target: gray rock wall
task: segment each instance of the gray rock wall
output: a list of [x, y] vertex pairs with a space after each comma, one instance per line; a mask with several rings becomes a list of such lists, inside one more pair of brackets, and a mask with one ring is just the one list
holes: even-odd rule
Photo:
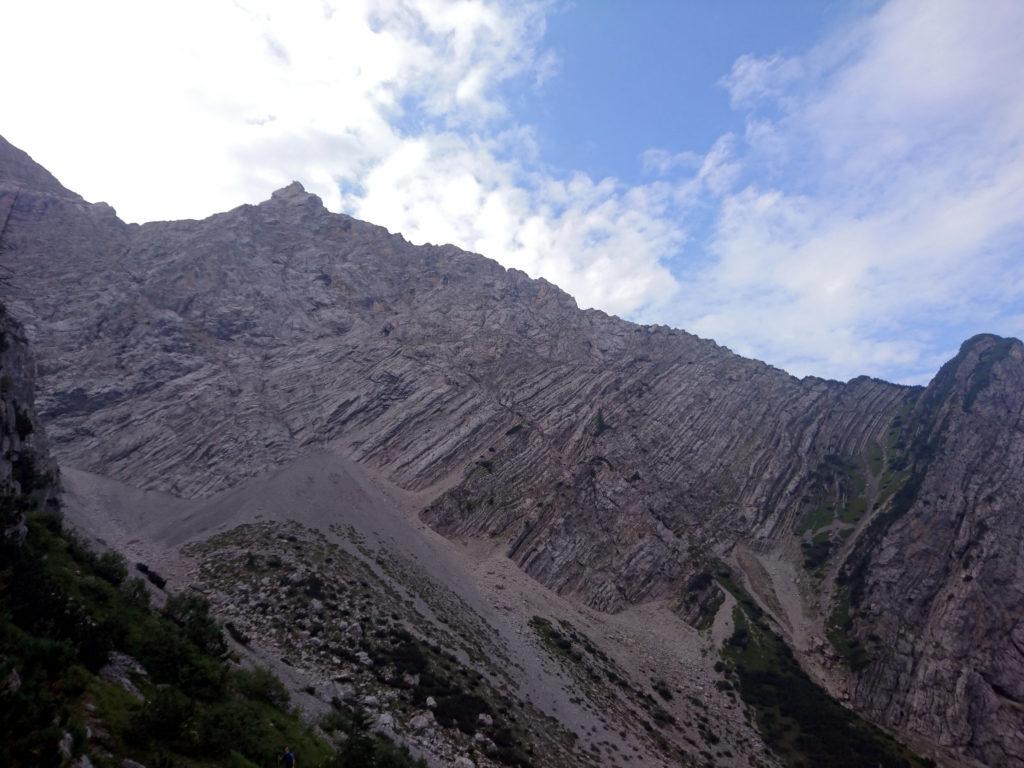
[[0, 302], [0, 547], [19, 543], [26, 533], [24, 514], [32, 507], [57, 511], [59, 503], [59, 475], [56, 465], [49, 456], [45, 431], [34, 406], [35, 366], [21, 325], [9, 315], [5, 306]]
[[634, 324], [578, 307], [559, 288], [450, 246], [414, 246], [381, 228], [326, 211], [318, 199], [292, 184], [258, 206], [244, 206], [205, 220], [125, 225], [108, 205], [85, 203], [11, 146], [0, 143], [0, 253], [19, 278], [0, 292], [23, 319], [40, 356], [40, 409], [62, 463], [187, 497], [206, 497], [287, 463], [307, 449], [327, 443], [429, 499], [423, 518], [447, 536], [495, 537], [519, 566], [544, 585], [608, 612], [655, 597], [679, 597], [690, 577], [739, 542], [761, 551], [793, 552], [793, 531], [809, 506], [820, 467], [830, 459], [862, 463], [871, 445], [886, 445], [896, 424], [905, 434], [914, 487], [867, 512], [874, 522], [856, 530], [844, 578], [859, 572], [851, 633], [874, 650], [869, 663], [853, 677], [853, 702], [875, 720], [997, 765], [1021, 765], [1022, 687], [1021, 412], [1020, 343], [986, 336], [973, 340], [925, 391], [860, 377], [846, 384], [792, 376], [679, 330]]
[[891, 525], [866, 566], [864, 593], [855, 625], [861, 638], [873, 634], [876, 660], [865, 672], [854, 690], [854, 703], [875, 720], [964, 750], [988, 765], [1024, 765], [1024, 448], [1024, 346], [1017, 340], [982, 335], [965, 343], [959, 355], [942, 370], [915, 408], [916, 421], [929, 429], [922, 439], [922, 482], [907, 511]]

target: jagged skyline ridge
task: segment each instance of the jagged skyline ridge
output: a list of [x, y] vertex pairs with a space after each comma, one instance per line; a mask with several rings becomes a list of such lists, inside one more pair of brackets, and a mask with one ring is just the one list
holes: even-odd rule
[[[296, 5], [289, 13], [257, 5], [209, 12], [202, 4], [170, 6], [154, 18], [130, 3], [86, 10], [73, 3], [61, 9], [67, 23], [51, 30], [52, 12], [27, 3], [2, 10], [14, 45], [38, 64], [9, 88], [4, 130], [96, 199], [106, 199], [131, 219], [201, 216], [260, 199], [297, 177], [329, 204], [422, 242], [451, 242], [558, 284], [581, 303], [633, 319], [684, 327], [799, 375], [810, 373], [843, 379], [862, 373], [922, 385], [963, 339], [983, 330], [1022, 336], [1019, 258], [1022, 200], [1019, 163], [1021, 62], [1015, 43], [1024, 27], [1019, 4], [1000, 1], [978, 15], [970, 3], [899, 0], [833, 16], [804, 12], [799, 24], [765, 23], [747, 42], [710, 73], [698, 46], [645, 45], [640, 9], [624, 6], [609, 20], [581, 5], [565, 21], [548, 6], [475, 1], [456, 5], [413, 0], [400, 4]], [[577, 58], [594, 55], [583, 40], [565, 36], [564, 27], [602, 31], [602, 24], [622, 31], [621, 44], [653, 57], [684, 49], [693, 60], [652, 59], [660, 72], [694, 68], [704, 73], [700, 86], [658, 91], [641, 68], [630, 82], [618, 69], [601, 79], [647, 96], [655, 111], [621, 110], [636, 126], [594, 117], [594, 125], [615, 124], [615, 134], [561, 136], [565, 108], [587, 114], [596, 106], [564, 99], [565, 91], [608, 96], [580, 73], [606, 71], [610, 62], [579, 68]], [[695, 5], [654, 27], [713, 27], [716, 49], [732, 42]], [[70, 140], [60, 130], [81, 110], [98, 110], [119, 119], [82, 125]], [[117, 89], [127, 76], [148, 107], [125, 111]], [[679, 125], [678, 145], [657, 131], [654, 145], [637, 144], [654, 123]], [[586, 146], [593, 140], [593, 157], [616, 157], [611, 165], [550, 147]], [[131, 210], [151, 199], [148, 217]], [[126, 25], [136, 34], [104, 37]]]

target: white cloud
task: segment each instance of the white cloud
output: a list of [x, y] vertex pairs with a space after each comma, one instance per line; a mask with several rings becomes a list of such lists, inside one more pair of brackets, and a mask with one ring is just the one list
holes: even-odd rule
[[987, 2], [984, 13], [971, 3], [898, 0], [797, 60], [740, 58], [728, 82], [734, 103], [751, 108], [743, 155], [743, 181], [723, 199], [708, 248], [711, 259], [691, 276], [700, 301], [683, 301], [676, 321], [797, 373], [815, 373], [845, 378], [859, 372], [919, 381], [927, 378], [950, 348], [949, 335], [989, 330], [1020, 335], [1019, 313], [1024, 301], [1024, 150], [1024, 63], [1018, 43], [1024, 36], [1024, 5], [1014, 2]]
[[746, 53], [735, 61], [729, 74], [721, 79], [721, 84], [729, 91], [731, 104], [735, 107], [749, 107], [766, 98], [777, 98], [782, 95], [786, 86], [801, 76], [802, 64], [798, 58], [791, 58], [775, 55], [765, 58], [760, 58]]
[[540, 83], [558, 68], [553, 55], [540, 47], [546, 4], [481, 0], [348, 0], [336, 3], [211, 2], [196, 0], [164, 5], [126, 0], [106, 3], [42, 2], [5, 6], [0, 18], [10, 60], [24, 63], [5, 91], [1, 129], [88, 199], [110, 201], [128, 221], [200, 216], [264, 198], [292, 179], [299, 179], [332, 209], [343, 209], [407, 235], [413, 241], [453, 242], [555, 282], [575, 295], [580, 303], [626, 314], [670, 296], [677, 284], [660, 262], [677, 248], [684, 234], [665, 214], [671, 191], [657, 185], [636, 189], [578, 174], [553, 174], [539, 168], [529, 130], [510, 126], [497, 86], [516, 76]]
[[345, 204], [365, 220], [384, 221], [417, 242], [455, 243], [533, 275], [541, 275], [570, 291], [583, 307], [596, 306], [611, 312], [629, 313], [649, 304], [665, 301], [675, 293], [678, 284], [662, 263], [682, 244], [683, 233], [667, 214], [674, 190], [665, 184], [627, 189], [610, 178], [597, 183], [582, 173], [563, 180], [530, 171], [517, 161], [499, 158], [530, 156], [529, 138], [515, 135], [471, 142], [452, 134], [433, 134], [404, 141], [366, 176], [362, 189]]
[[677, 169], [692, 170], [699, 168], [703, 159], [698, 153], [691, 151], [673, 152], [659, 148], [651, 148], [641, 153], [641, 163], [646, 172], [659, 175], [664, 175]]
[[3, 5], [0, 16], [6, 58], [19, 63], [19, 76], [6, 79], [0, 126], [10, 140], [25, 147], [88, 198], [110, 200], [130, 220], [205, 215], [240, 203], [259, 200], [292, 178], [300, 178], [335, 207], [340, 201], [336, 179], [354, 181], [402, 140], [401, 122], [411, 114], [461, 125], [479, 125], [503, 111], [494, 88], [505, 80], [549, 64], [536, 47], [543, 29], [542, 7], [529, 3], [509, 8], [486, 0], [421, 0], [276, 3], [262, 0], [231, 2], [192, 0], [166, 4], [125, 0], [90, 3], [44, 1]]
[[18, 67], [5, 81], [0, 130], [89, 199], [110, 201], [129, 220], [199, 216], [260, 199], [296, 178], [331, 206], [379, 223], [416, 241], [451, 242], [558, 283], [586, 306], [688, 328], [793, 371], [841, 377], [870, 373], [917, 381], [932, 373], [954, 345], [952, 337], [983, 330], [1023, 335], [1024, 247], [1024, 59], [1024, 3], [990, 0], [983, 7], [965, 0], [892, 0], [800, 56], [741, 56], [721, 82], [746, 124], [743, 134], [725, 133], [709, 148], [655, 148], [639, 158], [651, 181], [635, 186], [544, 165], [529, 127], [514, 124], [502, 96], [510, 83], [532, 88], [557, 72], [557, 58], [542, 46], [548, 0], [526, 3], [493, 0], [348, 0], [344, 2], [245, 0], [39, 2], [0, 4], [5, 56]]
[[739, 175], [741, 167], [735, 156], [735, 137], [731, 134], [723, 134], [712, 146], [706, 155], [702, 158], [697, 177], [711, 194], [715, 196], [720, 196], [729, 190], [735, 182]]

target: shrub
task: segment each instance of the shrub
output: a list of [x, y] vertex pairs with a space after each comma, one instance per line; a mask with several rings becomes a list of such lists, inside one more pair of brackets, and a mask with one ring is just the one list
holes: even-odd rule
[[346, 738], [328, 765], [328, 768], [371, 768], [374, 764], [375, 743], [369, 733], [369, 719], [364, 711], [358, 709], [353, 711], [346, 734]]
[[652, 718], [659, 726], [670, 725], [674, 725], [676, 721], [675, 717], [661, 707], [655, 706], [652, 712]]
[[224, 625], [225, 629], [234, 641], [244, 646], [248, 646], [250, 642], [250, 638], [231, 621], [227, 621]]
[[55, 694], [55, 684], [66, 673], [73, 658], [73, 650], [70, 644], [34, 637], [7, 621], [0, 620], [0, 680], [5, 680], [13, 669], [17, 669], [22, 684], [17, 691], [9, 691], [0, 698], [0, 765], [33, 765], [58, 764], [57, 744], [61, 736], [61, 730], [55, 727], [61, 716], [61, 702]]
[[96, 561], [95, 566], [96, 573], [101, 577], [113, 585], [118, 586], [122, 584], [127, 577], [128, 571], [126, 562], [124, 557], [117, 553], [112, 551], [108, 551], [99, 556]]
[[141, 609], [148, 609], [150, 605], [150, 596], [143, 580], [138, 578], [133, 578], [125, 581], [121, 586], [121, 592], [128, 604], [133, 607]]
[[23, 442], [34, 430], [34, 426], [28, 413], [15, 404], [14, 408], [15, 412], [15, 430]]
[[23, 494], [31, 493], [37, 486], [37, 480], [40, 479], [36, 471], [34, 458], [30, 454], [22, 453], [12, 463], [12, 478], [17, 481]]
[[166, 585], [166, 579], [148, 567], [146, 564], [140, 562], [136, 564], [136, 569], [145, 575], [148, 580], [160, 589], [163, 590]]
[[[287, 710], [289, 694], [267, 669], [230, 672], [222, 654], [224, 640], [205, 600], [195, 595], [170, 597], [165, 614], [149, 609], [147, 586], [142, 579], [121, 579], [123, 561], [98, 557], [80, 540], [63, 532], [57, 517], [52, 527], [35, 512], [26, 516], [28, 535], [21, 546], [0, 562], [0, 682], [17, 669], [20, 687], [0, 694], [0, 766], [58, 765], [64, 762], [57, 750], [64, 733], [70, 733], [80, 748], [85, 726], [80, 718], [86, 699], [96, 707], [95, 718], [108, 731], [111, 748], [119, 753], [125, 744], [135, 744], [149, 768], [177, 768], [193, 764], [230, 766], [234, 768], [275, 768], [283, 743], [293, 744], [304, 765], [323, 766], [329, 761], [346, 768], [411, 768], [425, 765], [369, 731], [365, 716], [339, 717], [349, 737], [335, 759], [330, 746]], [[94, 672], [113, 647], [138, 659], [149, 672], [150, 683], [143, 685], [148, 700], [139, 705], [120, 687], [99, 679]], [[416, 664], [418, 648], [399, 648], [398, 657]], [[400, 643], [411, 643], [411, 637], [399, 636]]]
[[227, 647], [220, 625], [211, 615], [209, 603], [204, 597], [194, 594], [175, 594], [168, 598], [164, 611], [167, 616], [182, 628], [189, 639], [202, 650], [214, 656], [226, 655]]
[[673, 695], [667, 683], [663, 680], [656, 680], [653, 684], [653, 688], [664, 700], [669, 701], [673, 700]]
[[440, 724], [446, 727], [455, 727], [467, 734], [471, 734], [476, 731], [479, 714], [490, 713], [490, 706], [484, 699], [474, 694], [468, 694], [460, 692], [438, 698], [434, 716]]
[[235, 671], [232, 676], [232, 681], [235, 688], [242, 696], [253, 699], [263, 701], [281, 710], [286, 710], [290, 702], [290, 696], [284, 685], [275, 675], [265, 668], [257, 667], [251, 669], [240, 669]]
[[428, 669], [428, 659], [415, 640], [400, 642], [385, 653], [384, 657], [394, 664], [398, 671], [413, 674], [421, 674]]
[[226, 758], [233, 750], [250, 759], [274, 754], [275, 750], [281, 748], [275, 743], [269, 743], [270, 739], [265, 729], [254, 727], [261, 719], [261, 714], [251, 702], [237, 700], [232, 700], [200, 709], [195, 719], [196, 751], [206, 757]]
[[749, 641], [749, 631], [745, 625], [737, 625], [732, 636], [727, 641], [729, 644], [739, 648], [747, 648]]
[[687, 592], [701, 592], [708, 588], [713, 582], [713, 576], [708, 571], [700, 571], [692, 576], [688, 581], [686, 585]]
[[174, 684], [186, 693], [204, 700], [215, 700], [222, 696], [226, 680], [226, 668], [218, 660], [202, 654], [175, 625], [162, 625], [158, 621], [152, 620], [134, 628], [127, 651], [141, 662], [156, 681]]
[[414, 766], [426, 766], [423, 761], [414, 761], [407, 748], [397, 746], [385, 740], [377, 738], [374, 745], [373, 768], [410, 768]]
[[68, 529], [63, 532], [63, 537], [65, 540], [68, 552], [75, 561], [82, 565], [94, 571], [98, 559], [87, 541], [76, 531]]
[[803, 560], [803, 564], [805, 569], [813, 571], [823, 565], [831, 555], [833, 546], [828, 537], [807, 542], [802, 542]]
[[132, 719], [130, 733], [133, 739], [140, 743], [148, 743], [154, 741], [178, 742], [193, 709], [192, 703], [186, 695], [172, 685], [159, 686], [150, 696], [143, 707]]
[[844, 708], [808, 677], [782, 639], [765, 627], [748, 623], [749, 619], [738, 606], [734, 611], [735, 634], [745, 630], [745, 642], [741, 645], [734, 643], [723, 652], [735, 663], [741, 699], [754, 710], [758, 727], [768, 744], [779, 754], [787, 753], [786, 765], [828, 765], [837, 768], [858, 768], [867, 765], [889, 768], [908, 768], [921, 765], [921, 761], [884, 733]]

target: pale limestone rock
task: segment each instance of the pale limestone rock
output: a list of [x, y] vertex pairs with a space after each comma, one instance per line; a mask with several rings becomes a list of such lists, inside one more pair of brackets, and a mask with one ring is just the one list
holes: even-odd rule
[[[0, 138], [0, 224], [5, 265], [19, 275], [0, 294], [25, 324], [39, 362], [39, 410], [57, 458], [73, 466], [186, 497], [208, 497], [327, 443], [409, 491], [448, 487], [421, 515], [443, 535], [494, 539], [531, 578], [604, 612], [681, 594], [712, 553], [728, 553], [738, 544], [794, 557], [793, 530], [829, 456], [861, 461], [872, 442], [885, 446], [894, 428], [910, 430], [922, 452], [914, 461], [917, 489], [900, 518], [863, 529], [852, 544], [864, 575], [851, 631], [874, 649], [869, 666], [851, 678], [850, 698], [856, 710], [904, 734], [948, 745], [986, 764], [1024, 765], [1024, 555], [1024, 425], [1024, 350], [1019, 341], [976, 336], [925, 390], [862, 378], [843, 383], [791, 376], [684, 332], [583, 311], [560, 289], [451, 246], [414, 246], [378, 227], [326, 211], [319, 199], [292, 184], [265, 202], [197, 221], [124, 225], [108, 206], [89, 205]], [[21, 371], [19, 402], [27, 402], [29, 362], [22, 331], [10, 331], [18, 343], [1, 354], [4, 371]], [[17, 449], [12, 400], [6, 400], [2, 444]], [[713, 585], [681, 613], [693, 621], [716, 595]], [[10, 465], [0, 462], [0, 479], [11, 477]]]
[[420, 713], [414, 716], [409, 722], [410, 726], [412, 730], [418, 732], [434, 727], [436, 724], [433, 713], [428, 711], [429, 712]]
[[148, 677], [147, 673], [140, 663], [130, 656], [119, 652], [112, 652], [109, 657], [108, 662], [99, 672], [99, 676], [105, 680], [119, 686], [137, 700], [142, 701], [144, 696], [131, 679], [132, 674], [138, 675], [142, 677]]

